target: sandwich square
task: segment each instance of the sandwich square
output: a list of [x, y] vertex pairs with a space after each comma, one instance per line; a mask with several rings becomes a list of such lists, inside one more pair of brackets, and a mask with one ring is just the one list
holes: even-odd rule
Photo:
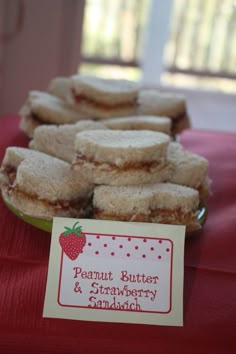
[[73, 167], [83, 178], [86, 177], [91, 183], [98, 184], [126, 185], [150, 183], [167, 179], [171, 171], [171, 166], [167, 163], [166, 156], [167, 148], [171, 138], [166, 134], [159, 132], [144, 130], [140, 131], [126, 130], [101, 130], [82, 131], [76, 135], [75, 146], [75, 157], [73, 163]]
[[71, 79], [71, 89], [67, 101], [77, 106], [88, 115], [97, 119], [105, 119], [107, 118], [131, 115], [136, 113], [136, 102], [138, 95], [138, 85], [134, 82], [127, 80], [123, 80], [105, 79], [93, 76], [83, 75], [74, 75]]

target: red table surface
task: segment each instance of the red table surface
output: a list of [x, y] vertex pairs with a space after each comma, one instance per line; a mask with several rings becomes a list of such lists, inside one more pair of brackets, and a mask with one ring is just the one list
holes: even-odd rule
[[[217, 353], [236, 353], [236, 194], [235, 182], [236, 172], [236, 134], [195, 130], [188, 130], [181, 135], [181, 142], [186, 148], [207, 158], [210, 164], [209, 174], [213, 181], [212, 189], [213, 194], [208, 203], [209, 211], [208, 219], [201, 233], [188, 239], [185, 246], [184, 293], [184, 327], [172, 327], [132, 324], [92, 322], [42, 318], [50, 244], [50, 235], [32, 227], [10, 213], [0, 198], [0, 353], [115, 353], [201, 354]], [[27, 146], [28, 140], [18, 127], [19, 121], [18, 115], [0, 118], [0, 161], [3, 157], [7, 146]]]

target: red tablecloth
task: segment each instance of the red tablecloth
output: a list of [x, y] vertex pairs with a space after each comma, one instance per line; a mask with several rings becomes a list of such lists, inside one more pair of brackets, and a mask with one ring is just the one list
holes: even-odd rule
[[[213, 180], [213, 195], [209, 201], [209, 216], [202, 233], [187, 239], [185, 249], [184, 316], [184, 327], [175, 327], [87, 322], [58, 319], [46, 319], [42, 317], [50, 242], [50, 235], [28, 225], [9, 212], [0, 198], [0, 353], [28, 353], [32, 354], [43, 353], [134, 353], [183, 354], [236, 353], [236, 208], [236, 134], [192, 130], [184, 132], [180, 139], [185, 147], [206, 157], [210, 163], [210, 175]], [[18, 128], [19, 118], [15, 116], [0, 118], [0, 161], [4, 155], [6, 146], [27, 146], [28, 140]]]

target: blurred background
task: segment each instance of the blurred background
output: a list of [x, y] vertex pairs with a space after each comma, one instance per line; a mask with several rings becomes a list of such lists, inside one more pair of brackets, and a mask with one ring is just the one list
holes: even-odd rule
[[[229, 124], [235, 125], [236, 69], [236, 0], [230, 0], [72, 0], [0, 0], [0, 114], [16, 113], [25, 100], [30, 89], [46, 90], [51, 79], [57, 76], [68, 76], [78, 72], [112, 78], [123, 78], [138, 81], [145, 87], [159, 87], [164, 90], [180, 91], [187, 94], [190, 104], [197, 106], [201, 103], [211, 117], [227, 114]], [[218, 102], [223, 99], [227, 106], [227, 113], [222, 109], [219, 113], [219, 108], [214, 108], [214, 102]], [[206, 127], [200, 111], [195, 126]], [[206, 100], [205, 91], [210, 94], [211, 102]], [[191, 103], [191, 96], [200, 98]], [[214, 123], [216, 129], [219, 118]]]
[[[236, 92], [236, 0], [175, 0], [171, 1], [145, 0], [87, 0], [85, 10], [82, 43], [82, 59], [80, 71], [88, 73], [92, 72], [113, 77], [128, 77], [135, 80], [142, 80], [155, 84], [159, 80], [146, 72], [143, 78], [143, 69], [147, 70], [148, 63], [144, 62], [149, 60], [146, 54], [148, 44], [151, 48], [149, 55], [156, 57], [155, 50], [162, 61], [156, 59], [156, 64], [162, 64], [159, 81], [164, 85], [210, 88], [230, 92]], [[156, 68], [157, 75], [161, 68]]]

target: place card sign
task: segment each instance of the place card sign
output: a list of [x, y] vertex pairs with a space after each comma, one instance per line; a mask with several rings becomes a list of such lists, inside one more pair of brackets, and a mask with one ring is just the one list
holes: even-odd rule
[[112, 322], [183, 326], [183, 270], [185, 227], [181, 226], [157, 224], [80, 219], [62, 218], [54, 218], [51, 245], [47, 284], [43, 316], [78, 320]]

